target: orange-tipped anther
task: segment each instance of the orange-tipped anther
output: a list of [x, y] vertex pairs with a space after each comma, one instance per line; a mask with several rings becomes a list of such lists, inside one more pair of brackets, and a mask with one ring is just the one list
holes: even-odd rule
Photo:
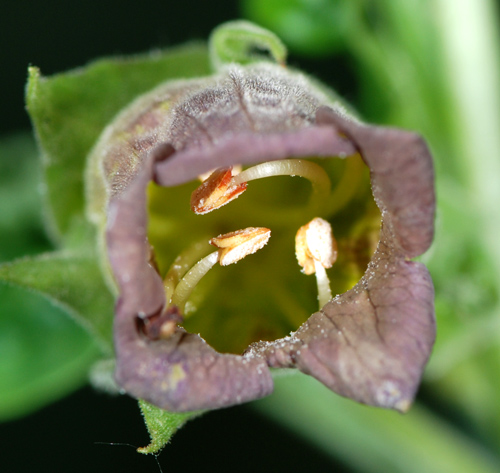
[[247, 186], [246, 182], [241, 184], [235, 184], [232, 179], [233, 175], [232, 171], [232, 167], [229, 168], [217, 169], [191, 194], [191, 209], [197, 214], [206, 214], [228, 203], [237, 198], [240, 194], [246, 190]]

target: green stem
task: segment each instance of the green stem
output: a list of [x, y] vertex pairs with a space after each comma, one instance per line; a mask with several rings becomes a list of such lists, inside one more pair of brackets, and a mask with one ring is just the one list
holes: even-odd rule
[[336, 395], [315, 380], [302, 374], [275, 378], [275, 393], [271, 396], [252, 404], [259, 410], [312, 442], [331, 456], [341, 459], [358, 471], [382, 473], [492, 473], [500, 471], [500, 460], [458, 431], [422, 407], [415, 405], [406, 416], [390, 411], [364, 406]]
[[498, 16], [492, 0], [435, 0], [438, 25], [444, 49], [444, 59], [447, 64], [448, 78], [455, 107], [449, 112], [455, 119], [455, 139], [460, 144], [456, 158], [461, 161], [463, 177], [470, 191], [470, 196], [475, 202], [484, 219], [480, 232], [487, 244], [500, 282], [500, 247], [498, 236], [500, 232], [500, 221], [497, 217], [500, 198], [500, 61], [500, 53], [498, 32], [495, 28], [495, 20]]

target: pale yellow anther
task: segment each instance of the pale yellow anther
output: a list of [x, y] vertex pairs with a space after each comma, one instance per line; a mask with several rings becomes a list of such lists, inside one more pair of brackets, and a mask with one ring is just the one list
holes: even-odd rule
[[337, 244], [331, 226], [326, 220], [319, 218], [315, 218], [299, 229], [296, 235], [296, 257], [305, 274], [309, 275], [315, 273], [317, 282], [319, 307], [321, 309], [326, 303], [332, 299], [329, 279], [325, 268], [330, 268], [336, 260], [337, 256]]
[[271, 235], [271, 230], [263, 227], [249, 227], [244, 229], [221, 235], [210, 240], [211, 244], [219, 248], [219, 261], [220, 265], [225, 266], [237, 262], [245, 257], [258, 251], [266, 245]]
[[[246, 256], [254, 253], [265, 246], [270, 237], [271, 230], [261, 227], [249, 227], [244, 229], [221, 235], [210, 240], [210, 244], [215, 246], [219, 249], [211, 253], [200, 260], [189, 270], [179, 282], [176, 287], [171, 298], [171, 305], [175, 306], [179, 309], [180, 313], [184, 313], [184, 307], [193, 290], [199, 282], [218, 261], [223, 266], [235, 263]], [[168, 337], [175, 328], [167, 323], [159, 335]]]
[[326, 220], [319, 218], [315, 218], [307, 224], [301, 227], [297, 232], [295, 241], [296, 245], [296, 255], [299, 265], [302, 266], [304, 273], [309, 275], [315, 273], [316, 262], [320, 263], [324, 268], [331, 268], [337, 258], [337, 244], [330, 224]]
[[246, 183], [239, 184], [233, 183], [233, 171], [231, 166], [230, 168], [217, 169], [191, 194], [191, 209], [197, 214], [205, 214], [219, 208], [237, 198], [240, 194], [246, 190]]

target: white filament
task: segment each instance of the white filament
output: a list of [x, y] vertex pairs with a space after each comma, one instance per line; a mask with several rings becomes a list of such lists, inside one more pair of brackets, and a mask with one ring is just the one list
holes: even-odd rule
[[327, 275], [326, 270], [318, 260], [314, 260], [315, 269], [315, 273], [317, 282], [318, 294], [319, 308], [322, 309], [324, 305], [332, 299], [332, 294], [331, 292], [329, 279]]
[[249, 168], [234, 176], [232, 181], [236, 184], [242, 184], [249, 181], [273, 176], [297, 176], [305, 178], [311, 182], [313, 189], [313, 194], [310, 201], [316, 205], [327, 202], [331, 187], [331, 182], [325, 170], [319, 165], [309, 161], [297, 159], [287, 159], [281, 160], [265, 162]]
[[219, 252], [215, 251], [202, 259], [190, 270], [187, 273], [178, 283], [172, 296], [172, 305], [177, 306], [182, 313], [184, 311], [184, 307], [194, 288], [203, 277], [219, 260]]

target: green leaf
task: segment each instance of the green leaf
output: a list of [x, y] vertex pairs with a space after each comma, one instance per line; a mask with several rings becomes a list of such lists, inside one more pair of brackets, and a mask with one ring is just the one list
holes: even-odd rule
[[0, 261], [7, 261], [23, 255], [37, 253], [50, 250], [51, 246], [44, 233], [41, 213], [39, 181], [40, 173], [36, 147], [32, 136], [28, 133], [21, 133], [0, 139]]
[[0, 280], [33, 290], [41, 294], [71, 315], [96, 338], [105, 352], [110, 352], [112, 340], [113, 299], [103, 280], [100, 269], [95, 259], [89, 256], [67, 251], [61, 251], [42, 255], [35, 257], [27, 257], [11, 263], [7, 263], [0, 266]]
[[139, 453], [148, 454], [153, 454], [158, 452], [169, 442], [171, 438], [176, 432], [180, 428], [189, 420], [201, 415], [204, 411], [200, 411], [181, 413], [174, 413], [163, 410], [140, 399], [139, 405], [147, 427], [151, 440], [150, 444], [137, 450]]
[[46, 199], [52, 236], [58, 241], [70, 230], [74, 217], [84, 215], [84, 184], [83, 179], [86, 157], [103, 129], [118, 112], [138, 95], [169, 79], [199, 76], [209, 73], [208, 56], [205, 46], [195, 44], [160, 52], [155, 52], [129, 59], [106, 59], [97, 61], [84, 68], [46, 78], [42, 77], [38, 68], [30, 67], [26, 95], [27, 105], [43, 155], [43, 166], [47, 190]]
[[68, 394], [82, 385], [87, 381], [89, 367], [99, 355], [99, 350], [89, 334], [68, 317], [66, 313], [41, 296], [17, 287], [0, 284], [0, 421], [10, 420], [29, 413]]
[[[12, 285], [0, 284], [0, 420], [7, 420], [27, 414], [69, 393], [86, 382], [90, 365], [99, 354], [98, 348], [91, 336], [62, 310], [41, 295]], [[3, 138], [0, 142], [0, 260], [9, 260], [20, 256], [49, 251], [51, 246], [43, 230], [40, 197], [40, 170], [34, 138], [28, 133], [21, 133]]]

